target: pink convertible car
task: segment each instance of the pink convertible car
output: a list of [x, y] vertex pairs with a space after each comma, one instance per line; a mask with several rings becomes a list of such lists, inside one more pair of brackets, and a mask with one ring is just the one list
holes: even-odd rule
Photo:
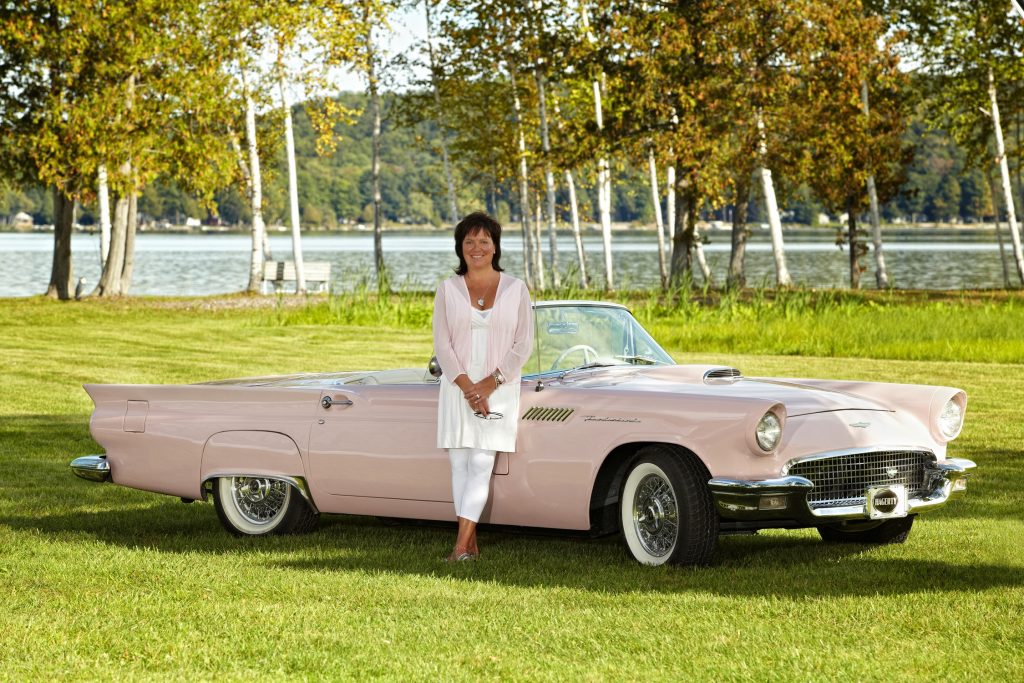
[[[947, 444], [961, 433], [967, 395], [957, 388], [808, 379], [747, 378], [733, 367], [675, 364], [623, 306], [608, 303], [563, 301], [535, 304], [536, 348], [523, 376], [518, 451], [497, 456], [490, 500], [481, 523], [621, 533], [632, 556], [643, 564], [708, 564], [720, 534], [748, 533], [767, 528], [817, 528], [825, 541], [889, 543], [905, 541], [918, 514], [937, 509], [965, 489], [972, 461], [947, 457]], [[230, 380], [188, 385], [86, 385], [95, 405], [90, 432], [107, 453], [75, 459], [70, 466], [77, 476], [194, 500], [212, 497], [220, 520], [230, 532], [247, 536], [310, 531], [322, 512], [434, 520], [453, 519], [448, 453], [435, 447], [438, 380], [429, 369], [338, 372]]]

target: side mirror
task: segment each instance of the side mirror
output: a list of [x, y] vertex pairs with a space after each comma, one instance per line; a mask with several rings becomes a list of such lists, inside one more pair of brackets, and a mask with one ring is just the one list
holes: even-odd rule
[[428, 371], [431, 376], [435, 378], [440, 378], [443, 373], [441, 367], [438, 362], [436, 356], [432, 356], [428, 364]]

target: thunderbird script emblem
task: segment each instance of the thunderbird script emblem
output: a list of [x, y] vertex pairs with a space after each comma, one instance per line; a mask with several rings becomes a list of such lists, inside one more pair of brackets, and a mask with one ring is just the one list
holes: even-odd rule
[[857, 422], [853, 423], [850, 423], [849, 426], [856, 428], [867, 428], [869, 427], [871, 423], [869, 422]]

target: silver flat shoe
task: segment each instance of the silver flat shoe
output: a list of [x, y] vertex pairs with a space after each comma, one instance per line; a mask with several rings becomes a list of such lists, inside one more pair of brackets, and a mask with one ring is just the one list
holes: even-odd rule
[[477, 555], [466, 550], [458, 553], [454, 552], [448, 556], [446, 556], [444, 561], [449, 563], [454, 562], [471, 561], [476, 559]]

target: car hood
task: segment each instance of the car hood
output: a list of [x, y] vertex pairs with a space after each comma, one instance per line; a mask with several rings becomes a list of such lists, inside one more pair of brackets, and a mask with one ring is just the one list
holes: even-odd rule
[[[789, 417], [841, 410], [865, 410], [888, 411], [892, 408], [876, 400], [850, 392], [815, 387], [788, 380], [769, 378], [753, 378], [729, 376], [739, 372], [723, 366], [696, 365], [649, 366], [624, 365], [588, 369], [568, 373], [561, 377], [544, 380], [568, 387], [621, 391], [655, 392], [668, 395], [767, 400], [784, 404]], [[421, 383], [422, 370], [404, 370], [306, 373], [286, 375], [227, 379], [201, 383], [206, 385], [290, 388], [329, 388], [347, 385]]]
[[614, 388], [624, 390], [654, 391], [683, 396], [711, 396], [727, 398], [768, 400], [784, 404], [789, 417], [841, 410], [864, 410], [889, 411], [893, 409], [876, 400], [853, 393], [815, 387], [788, 380], [769, 378], [749, 378], [726, 374], [730, 372], [738, 375], [738, 371], [721, 366], [692, 365], [649, 367], [619, 366], [584, 371], [567, 375], [562, 381], [568, 385]]

